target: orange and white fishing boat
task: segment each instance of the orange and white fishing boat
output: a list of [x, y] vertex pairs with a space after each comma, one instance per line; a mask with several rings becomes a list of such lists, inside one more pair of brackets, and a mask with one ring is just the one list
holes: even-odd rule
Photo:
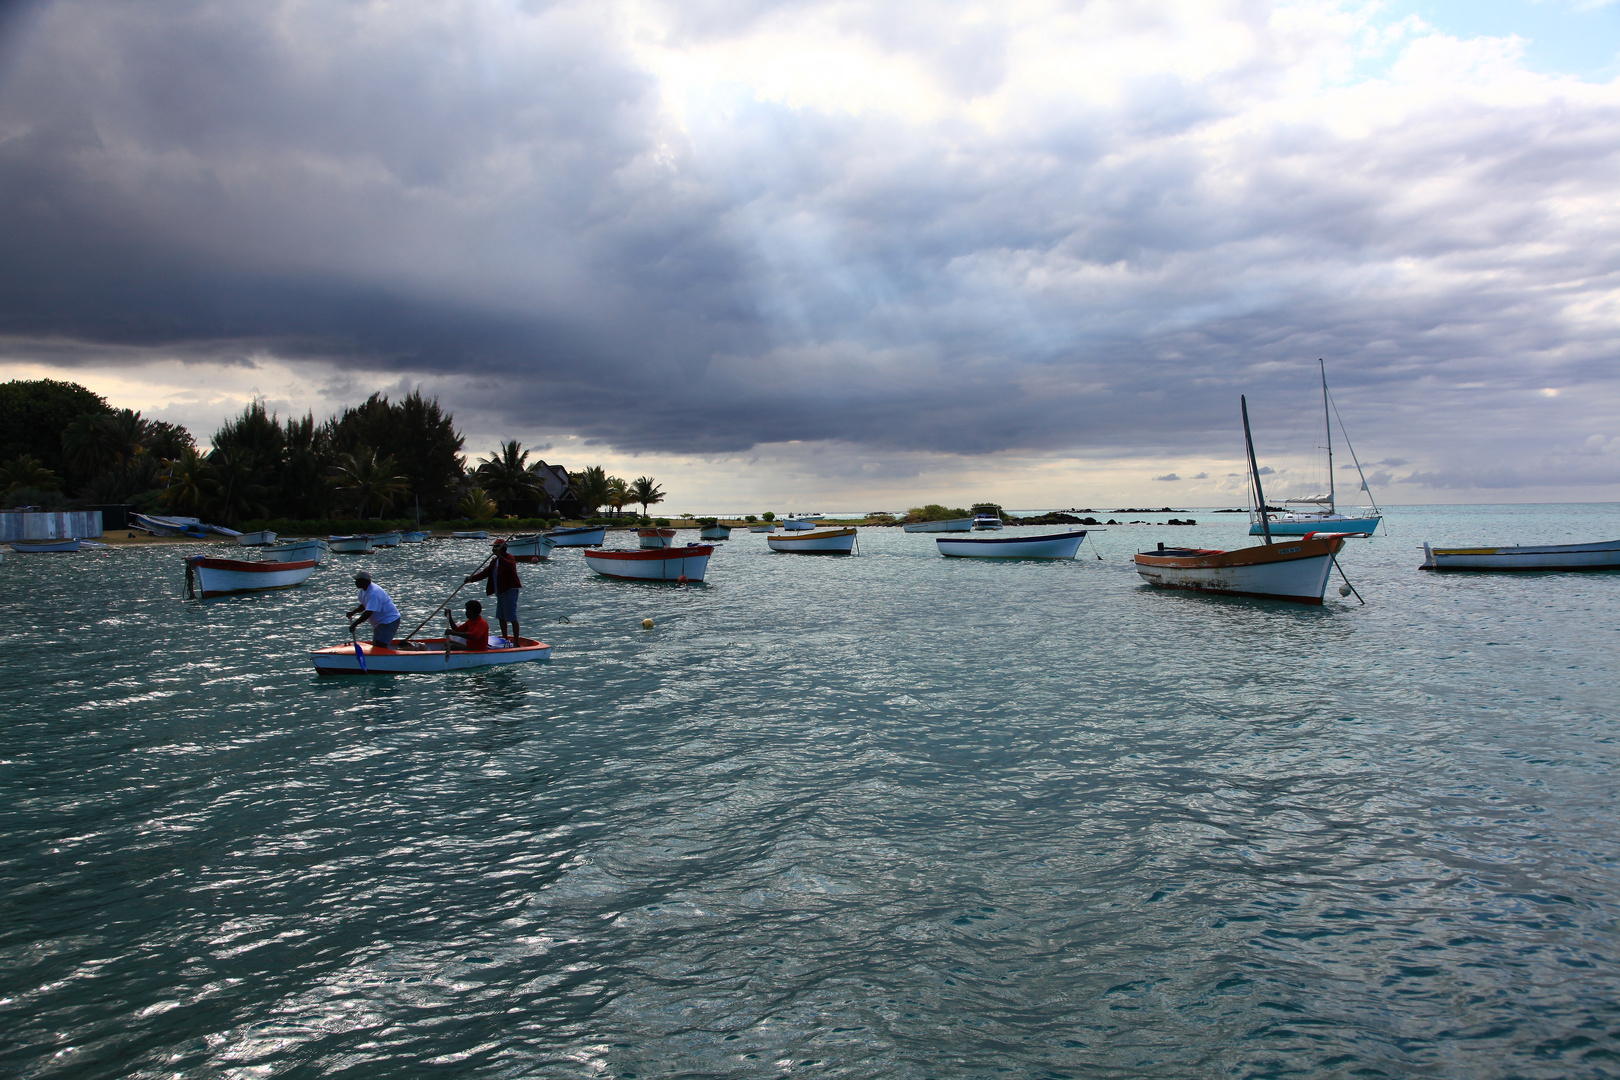
[[434, 673], [549, 659], [552, 646], [532, 639], [513, 638], [503, 646], [480, 650], [446, 648], [445, 638], [398, 643], [390, 647], [381, 647], [365, 642], [349, 642], [316, 650], [309, 654], [313, 664], [320, 674], [363, 674]]
[[675, 546], [676, 530], [672, 528], [651, 527], [638, 529], [638, 540], [640, 549], [652, 549], [671, 548]]
[[[1297, 538], [1288, 536], [1275, 543], [1267, 527], [1264, 545], [1230, 551], [1216, 549], [1168, 548], [1161, 542], [1155, 551], [1137, 553], [1134, 559], [1138, 574], [1148, 583], [1158, 587], [1283, 600], [1320, 606], [1337, 553], [1345, 543], [1346, 534], [1316, 533]], [[1262, 525], [1269, 525], [1249, 428], [1246, 400], [1241, 399], [1252, 491]]]
[[290, 561], [247, 561], [197, 556], [186, 558], [187, 593], [203, 600], [226, 595], [260, 592], [293, 587], [301, 584], [311, 576], [318, 564], [316, 560]]

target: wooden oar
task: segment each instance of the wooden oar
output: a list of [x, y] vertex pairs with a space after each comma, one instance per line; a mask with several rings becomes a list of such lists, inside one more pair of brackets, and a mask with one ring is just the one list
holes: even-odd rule
[[[466, 578], [472, 575], [465, 575], [462, 583], [448, 596], [401, 641], [410, 642], [416, 633], [449, 604], [467, 583]], [[492, 554], [490, 558], [480, 565], [480, 571], [496, 558]]]

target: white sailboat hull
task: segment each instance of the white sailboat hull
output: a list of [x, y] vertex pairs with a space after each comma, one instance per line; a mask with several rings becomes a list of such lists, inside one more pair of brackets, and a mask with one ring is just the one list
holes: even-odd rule
[[[1335, 514], [1285, 514], [1270, 515], [1270, 531], [1273, 536], [1302, 536], [1312, 532], [1373, 533], [1381, 521], [1381, 516], [1358, 518]], [[1256, 520], [1250, 524], [1249, 535], [1254, 536], [1264, 535], [1265, 531], [1261, 523]]]

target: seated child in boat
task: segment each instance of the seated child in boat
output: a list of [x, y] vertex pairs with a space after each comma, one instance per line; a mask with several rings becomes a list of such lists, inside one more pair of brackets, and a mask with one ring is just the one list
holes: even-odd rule
[[457, 625], [448, 611], [446, 613], [447, 623], [447, 638], [451, 646], [459, 650], [484, 651], [489, 649], [489, 625], [482, 615], [482, 606], [477, 600], [467, 601], [465, 609], [467, 618], [465, 622]]

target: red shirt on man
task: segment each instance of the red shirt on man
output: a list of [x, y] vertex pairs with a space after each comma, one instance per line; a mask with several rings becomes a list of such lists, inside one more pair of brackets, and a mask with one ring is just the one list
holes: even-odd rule
[[481, 616], [477, 616], [462, 624], [453, 626], [451, 632], [455, 634], [466, 636], [466, 649], [473, 651], [486, 651], [489, 647], [489, 626], [486, 620]]

